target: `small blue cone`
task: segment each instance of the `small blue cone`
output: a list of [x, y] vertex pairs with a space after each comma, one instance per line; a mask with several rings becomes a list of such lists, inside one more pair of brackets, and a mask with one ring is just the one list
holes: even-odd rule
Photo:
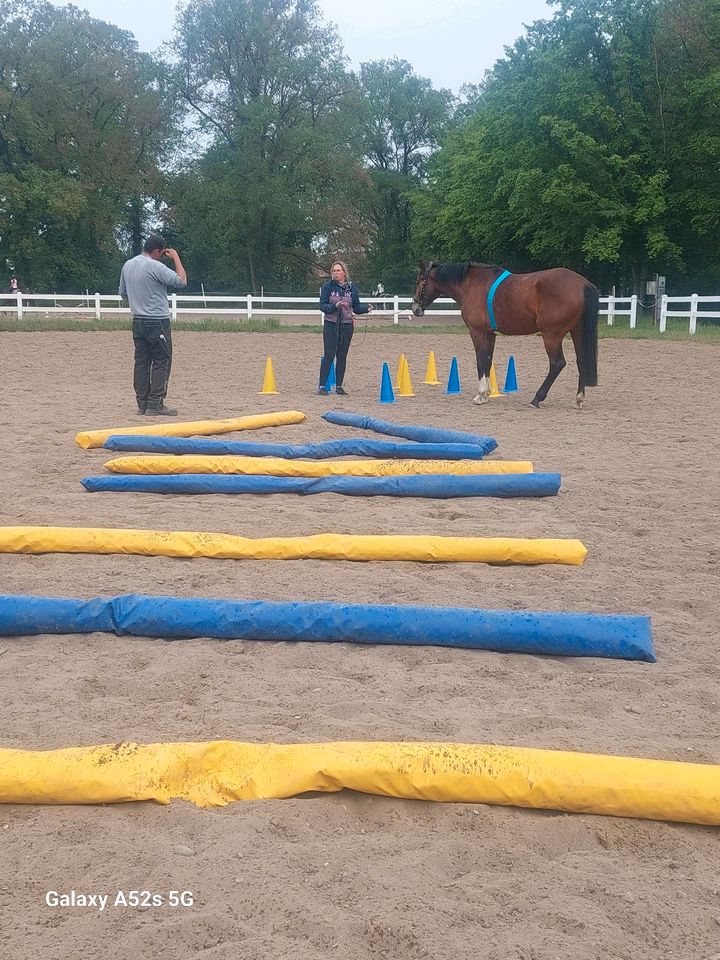
[[502, 392], [505, 393], [518, 392], [519, 389], [517, 381], [514, 355], [509, 357], [504, 387]]
[[459, 395], [461, 391], [458, 368], [457, 357], [452, 358], [448, 382], [445, 393], [449, 395]]
[[[335, 361], [333, 359], [330, 369], [327, 380], [325, 385], [326, 389], [330, 392], [336, 387]], [[321, 359], [321, 370], [322, 368], [322, 358]], [[318, 384], [321, 386], [323, 384]]]
[[383, 362], [380, 396], [379, 403], [395, 403], [395, 398], [389, 368], [387, 362]]

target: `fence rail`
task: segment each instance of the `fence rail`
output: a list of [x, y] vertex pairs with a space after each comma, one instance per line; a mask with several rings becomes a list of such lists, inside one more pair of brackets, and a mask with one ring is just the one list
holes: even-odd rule
[[[297, 297], [241, 295], [189, 295], [173, 294], [168, 297], [170, 315], [174, 320], [184, 316], [268, 317], [279, 313], [300, 317], [323, 317], [317, 306], [317, 297]], [[129, 309], [123, 305], [120, 296], [96, 293], [76, 294], [0, 293], [0, 314], [14, 313], [19, 320], [28, 314], [74, 314], [102, 319], [103, 315], [130, 316]], [[720, 318], [720, 309], [710, 311], [701, 309], [701, 304], [710, 303], [720, 306], [720, 297], [691, 295], [687, 297], [662, 297], [659, 331], [665, 332], [667, 317], [689, 317], [689, 334], [696, 334], [698, 318]], [[630, 330], [637, 327], [638, 296], [627, 297], [600, 297], [600, 315], [607, 317], [607, 326], [613, 326], [617, 318], [628, 318]], [[386, 318], [398, 325], [413, 299], [396, 295], [363, 298], [366, 303], [373, 304], [375, 317]], [[441, 297], [425, 312], [428, 317], [460, 317], [460, 312], [453, 300]], [[668, 310], [669, 304], [688, 305], [686, 309]]]
[[[665, 332], [667, 317], [689, 317], [689, 333], [692, 335], [696, 333], [698, 318], [703, 319], [708, 318], [715, 319], [720, 318], [720, 310], [703, 310], [699, 308], [699, 304], [711, 304], [720, 305], [720, 297], [712, 296], [700, 296], [695, 293], [688, 297], [670, 297], [666, 295], [662, 296], [659, 326], [660, 332]], [[674, 310], [668, 309], [668, 304], [690, 304], [689, 308]]]

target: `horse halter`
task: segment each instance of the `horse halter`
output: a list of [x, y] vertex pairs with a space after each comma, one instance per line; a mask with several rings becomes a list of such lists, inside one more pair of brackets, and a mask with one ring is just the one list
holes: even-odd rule
[[437, 265], [431, 262], [426, 268], [423, 274], [422, 283], [419, 293], [416, 298], [416, 301], [420, 308], [424, 310], [427, 304], [423, 302], [424, 300], [425, 289], [430, 275], [430, 271]]

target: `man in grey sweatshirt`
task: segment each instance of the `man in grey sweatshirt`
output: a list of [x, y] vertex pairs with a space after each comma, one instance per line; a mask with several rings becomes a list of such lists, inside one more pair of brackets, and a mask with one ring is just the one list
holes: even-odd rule
[[[172, 343], [170, 327], [170, 314], [167, 296], [168, 289], [181, 289], [187, 285], [187, 276], [179, 256], [175, 250], [167, 247], [160, 236], [152, 234], [145, 241], [143, 253], [125, 262], [120, 276], [119, 293], [129, 305], [132, 316], [132, 329], [135, 353], [134, 362], [134, 384], [139, 414], [144, 415], [177, 416], [178, 411], [165, 406], [164, 401], [166, 395], [172, 360]], [[171, 259], [175, 269], [171, 270], [161, 262], [162, 256]]]

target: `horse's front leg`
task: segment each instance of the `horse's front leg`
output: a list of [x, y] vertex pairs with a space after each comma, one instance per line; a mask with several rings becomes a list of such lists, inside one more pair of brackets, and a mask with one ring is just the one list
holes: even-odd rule
[[479, 384], [478, 391], [472, 402], [478, 405], [488, 402], [490, 371], [496, 338], [494, 333], [475, 333], [472, 337], [475, 350]]

